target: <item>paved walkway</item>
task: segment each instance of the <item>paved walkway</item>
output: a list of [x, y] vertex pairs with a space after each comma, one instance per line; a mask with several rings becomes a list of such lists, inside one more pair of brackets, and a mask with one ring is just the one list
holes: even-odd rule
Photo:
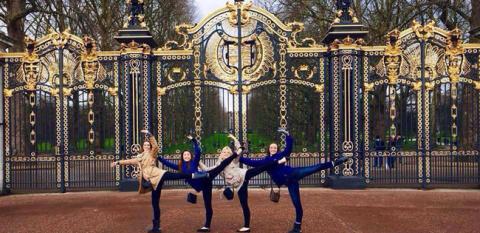
[[[306, 188], [301, 190], [304, 212], [303, 232], [456, 232], [480, 232], [480, 190], [434, 190], [426, 191], [402, 189], [336, 190], [317, 188]], [[81, 193], [14, 195], [0, 197], [0, 232], [119, 232], [145, 232], [151, 223], [150, 195], [140, 195], [136, 193], [104, 192], [83, 192]], [[286, 190], [282, 189], [281, 199], [279, 204], [269, 202], [269, 190], [252, 189], [249, 194], [252, 217], [252, 232], [264, 233], [268, 232], [277, 233], [288, 232], [294, 219], [294, 210]], [[204, 223], [203, 203], [200, 195], [198, 204], [192, 205], [185, 201], [187, 190], [167, 190], [162, 193], [161, 205], [162, 211], [161, 223], [163, 232], [193, 232]], [[237, 199], [230, 201], [220, 199], [221, 191], [214, 191], [213, 205], [214, 213], [212, 232], [235, 232], [242, 224], [242, 212]]]

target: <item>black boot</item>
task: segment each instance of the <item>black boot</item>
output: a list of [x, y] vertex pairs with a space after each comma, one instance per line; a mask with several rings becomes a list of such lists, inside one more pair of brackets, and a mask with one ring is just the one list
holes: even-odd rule
[[294, 223], [293, 229], [288, 232], [289, 233], [299, 233], [303, 232], [301, 230], [301, 224], [297, 223]]
[[152, 229], [147, 232], [149, 233], [161, 233], [160, 226], [160, 221], [158, 220], [154, 220], [152, 221], [153, 225]]
[[337, 166], [346, 162], [347, 160], [348, 162], [349, 157], [347, 157], [343, 155], [339, 157], [333, 162], [334, 166]]

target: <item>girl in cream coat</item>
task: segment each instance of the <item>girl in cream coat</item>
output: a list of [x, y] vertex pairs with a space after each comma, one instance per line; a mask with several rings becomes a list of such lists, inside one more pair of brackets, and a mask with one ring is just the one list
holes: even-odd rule
[[[112, 163], [111, 166], [114, 167], [118, 165], [134, 165], [138, 167], [140, 171], [138, 175], [139, 187], [139, 193], [146, 193], [152, 190], [151, 199], [152, 197], [153, 216], [153, 228], [147, 232], [152, 233], [162, 232], [160, 230], [160, 212], [159, 201], [163, 184], [165, 180], [172, 180], [187, 179], [191, 178], [196, 179], [209, 177], [207, 173], [195, 173], [191, 174], [181, 173], [175, 173], [166, 171], [158, 167], [156, 163], [157, 159], [157, 155], [159, 148], [155, 137], [146, 130], [141, 131], [146, 134], [148, 140], [143, 143], [142, 151], [136, 158], [125, 160], [120, 160]], [[151, 183], [150, 187], [143, 187], [149, 182]]]

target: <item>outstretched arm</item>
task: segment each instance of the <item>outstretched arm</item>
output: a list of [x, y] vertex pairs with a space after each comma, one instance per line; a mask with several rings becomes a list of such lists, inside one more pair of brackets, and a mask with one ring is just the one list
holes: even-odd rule
[[187, 137], [192, 141], [194, 152], [194, 157], [193, 162], [194, 166], [198, 166], [200, 161], [201, 155], [202, 153], [201, 148], [197, 140], [191, 136]]
[[140, 160], [139, 158], [132, 158], [134, 159], [122, 160], [121, 160], [114, 162], [111, 163], [111, 167], [115, 167], [117, 165], [138, 165]]
[[277, 159], [281, 159], [283, 157], [289, 157], [292, 151], [293, 145], [293, 138], [288, 134], [286, 134], [286, 147], [280, 152], [274, 155], [274, 158]]
[[175, 170], [179, 170], [179, 169], [178, 165], [168, 160], [163, 158], [163, 157], [158, 156], [157, 158], [159, 162], [160, 162], [164, 165], [170, 168]]

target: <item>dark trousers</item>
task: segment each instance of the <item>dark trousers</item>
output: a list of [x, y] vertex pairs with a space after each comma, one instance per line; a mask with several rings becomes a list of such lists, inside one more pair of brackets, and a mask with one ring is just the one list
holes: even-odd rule
[[212, 200], [212, 190], [213, 186], [212, 183], [215, 178], [219, 173], [223, 171], [225, 167], [229, 165], [237, 156], [234, 155], [230, 156], [221, 162], [220, 165], [209, 171], [209, 179], [204, 181], [202, 192], [204, 202], [205, 212], [206, 218], [204, 226], [210, 228], [211, 223], [213, 215]]
[[213, 215], [212, 200], [212, 182], [213, 181], [210, 180], [206, 181], [203, 189], [202, 192], [204, 202], [205, 212], [206, 218], [204, 226], [210, 228], [211, 223]]
[[166, 172], [162, 177], [156, 189], [152, 191], [151, 196], [153, 211], [153, 220], [160, 220], [160, 208], [159, 204], [160, 200], [161, 192], [164, 181], [169, 180], [175, 180], [186, 179], [191, 178], [191, 174], [181, 173]]
[[241, 206], [243, 211], [244, 219], [244, 227], [249, 227], [250, 221], [250, 210], [248, 204], [248, 188], [249, 180], [259, 174], [267, 170], [271, 167], [277, 163], [277, 161], [272, 161], [262, 166], [251, 168], [247, 170], [244, 182], [241, 187], [238, 191], [238, 195]]
[[295, 208], [296, 216], [296, 223], [301, 224], [303, 216], [303, 210], [300, 197], [299, 186], [299, 181], [305, 177], [313, 174], [317, 172], [326, 169], [334, 167], [330, 161], [326, 163], [322, 163], [315, 165], [306, 167], [302, 167], [294, 168], [293, 172], [289, 175], [287, 183], [288, 190], [293, 204]]

